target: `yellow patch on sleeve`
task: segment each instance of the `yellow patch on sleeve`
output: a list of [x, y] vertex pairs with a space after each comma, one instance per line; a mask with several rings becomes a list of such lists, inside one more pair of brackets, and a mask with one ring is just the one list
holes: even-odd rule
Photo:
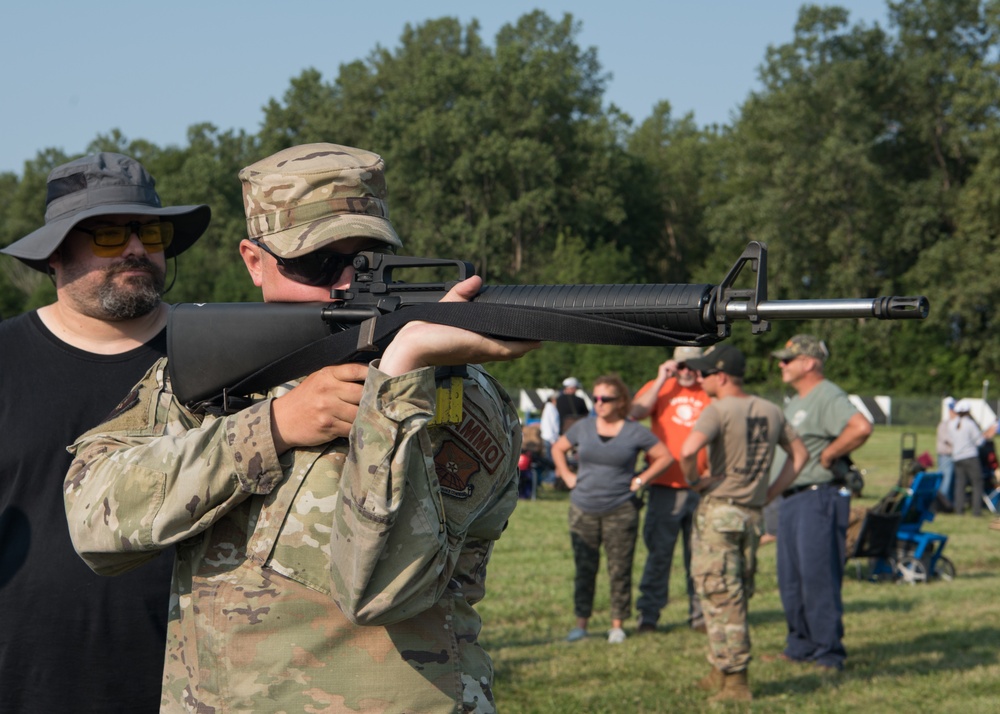
[[463, 414], [463, 379], [459, 376], [453, 376], [438, 385], [436, 391], [435, 415], [429, 424], [432, 426], [446, 424], [461, 424]]

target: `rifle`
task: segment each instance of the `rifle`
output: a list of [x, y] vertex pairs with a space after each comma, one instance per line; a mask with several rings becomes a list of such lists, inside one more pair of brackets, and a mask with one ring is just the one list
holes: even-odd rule
[[[354, 257], [355, 276], [348, 290], [332, 290], [330, 303], [256, 303], [176, 304], [170, 310], [167, 328], [169, 371], [174, 393], [183, 404], [204, 406], [221, 398], [223, 410], [230, 399], [256, 393], [334, 362], [369, 361], [408, 320], [425, 320], [460, 326], [497, 337], [614, 345], [708, 345], [727, 338], [734, 321], [747, 320], [754, 334], [770, 330], [770, 321], [827, 318], [925, 319], [930, 311], [926, 297], [882, 297], [867, 299], [767, 300], [766, 244], [751, 241], [720, 284], [514, 285], [485, 286], [472, 302], [439, 303], [440, 298], [459, 281], [476, 274], [469, 262], [399, 256], [363, 251]], [[394, 269], [444, 268], [457, 270], [457, 280], [421, 283], [393, 281]], [[755, 275], [753, 288], [737, 289], [733, 285], [747, 266]]]

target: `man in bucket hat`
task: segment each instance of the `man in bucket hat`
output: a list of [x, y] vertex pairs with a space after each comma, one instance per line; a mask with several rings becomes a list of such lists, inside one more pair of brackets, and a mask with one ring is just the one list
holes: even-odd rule
[[3, 446], [0, 456], [0, 711], [155, 712], [158, 708], [172, 560], [170, 553], [121, 580], [100, 579], [79, 561], [66, 528], [61, 482], [71, 461], [65, 445], [100, 422], [165, 350], [166, 306], [161, 303], [166, 256], [181, 253], [205, 231], [211, 214], [207, 206], [162, 207], [153, 179], [139, 162], [117, 153], [99, 153], [61, 165], [48, 174], [45, 225], [0, 251], [53, 278], [57, 297], [56, 302], [0, 323], [0, 422]]
[[846, 393], [824, 376], [824, 366], [830, 355], [824, 342], [816, 336], [801, 333], [788, 340], [783, 348], [771, 353], [780, 365], [783, 382], [793, 388], [797, 394], [785, 406], [785, 416], [800, 435], [809, 453], [809, 458], [793, 484], [784, 492], [778, 521], [777, 550], [778, 583], [788, 629], [785, 648], [777, 657], [784, 661], [809, 663], [826, 672], [836, 673], [843, 669], [847, 653], [843, 644], [843, 605], [841, 596], [851, 492], [846, 485], [838, 482], [831, 467], [838, 458], [846, 456], [866, 442], [873, 426], [851, 403]]
[[[702, 411], [711, 400], [697, 381], [696, 373], [687, 362], [701, 356], [702, 349], [695, 346], [678, 346], [673, 350], [672, 357], [659, 365], [657, 377], [644, 385], [633, 400], [630, 415], [634, 420], [650, 418], [650, 429], [667, 447], [675, 461], [664, 474], [653, 480], [649, 487], [648, 507], [643, 528], [643, 538], [648, 550], [648, 554], [639, 588], [641, 593], [637, 603], [639, 613], [638, 632], [655, 632], [661, 611], [668, 603], [669, 581], [675, 547], [679, 536], [682, 540], [688, 599], [688, 625], [702, 632], [705, 628], [701, 605], [691, 577], [691, 530], [700, 495], [688, 486], [679, 465], [680, 449]], [[703, 472], [707, 466], [707, 454], [703, 451], [699, 456], [699, 464]]]
[[[492, 665], [477, 641], [481, 622], [473, 606], [483, 597], [486, 561], [516, 502], [520, 432], [517, 411], [500, 385], [473, 363], [517, 358], [538, 344], [499, 341], [457, 328], [411, 321], [370, 365], [331, 365], [271, 391], [240, 412], [219, 416], [195, 416], [173, 397], [164, 359], [140, 383], [135, 401], [73, 445], [76, 458], [66, 480], [66, 499], [72, 536], [82, 557], [99, 573], [117, 574], [176, 542], [178, 553], [163, 683], [163, 711], [493, 711]], [[241, 256], [267, 301], [329, 301], [331, 289], [347, 289], [353, 278], [352, 256], [361, 250], [392, 251], [401, 243], [389, 219], [383, 160], [375, 153], [331, 143], [288, 148], [241, 171], [249, 237], [240, 243]], [[480, 290], [480, 277], [460, 282], [444, 300], [469, 300]], [[162, 494], [157, 503], [137, 495], [145, 492]]]

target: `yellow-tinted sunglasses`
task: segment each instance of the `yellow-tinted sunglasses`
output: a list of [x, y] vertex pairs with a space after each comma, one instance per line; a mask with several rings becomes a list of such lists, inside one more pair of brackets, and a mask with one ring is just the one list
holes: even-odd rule
[[77, 226], [75, 229], [91, 236], [93, 240], [92, 251], [97, 257], [116, 257], [122, 254], [133, 233], [137, 234], [141, 242], [149, 253], [159, 252], [166, 249], [172, 241], [174, 230], [173, 223], [165, 221], [143, 224], [136, 221], [131, 221], [123, 225], [103, 226], [90, 229]]

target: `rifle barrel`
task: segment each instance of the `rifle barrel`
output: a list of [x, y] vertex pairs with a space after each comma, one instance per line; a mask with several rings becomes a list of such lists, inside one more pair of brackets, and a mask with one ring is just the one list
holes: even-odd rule
[[[925, 319], [929, 313], [929, 304], [925, 296], [906, 297], [893, 296], [868, 299], [851, 299], [780, 300], [760, 302], [756, 306], [756, 315], [762, 320], [801, 320], [831, 318], [858, 318], [873, 317], [879, 319]], [[731, 301], [725, 306], [725, 316], [730, 319], [751, 319], [751, 308], [749, 302]]]

